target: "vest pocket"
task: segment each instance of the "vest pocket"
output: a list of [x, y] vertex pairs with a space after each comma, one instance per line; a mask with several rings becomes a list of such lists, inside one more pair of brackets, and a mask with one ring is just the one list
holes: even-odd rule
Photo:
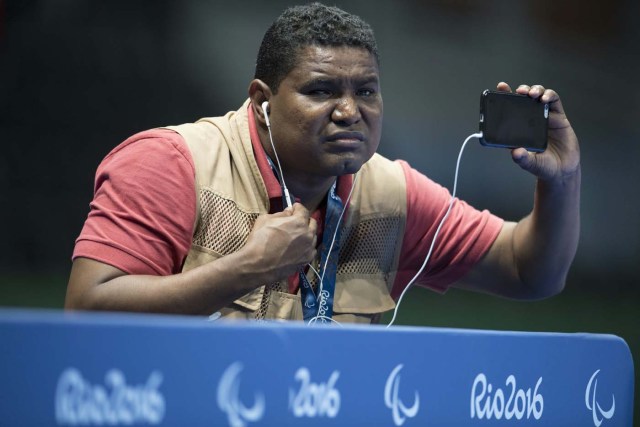
[[234, 301], [233, 306], [244, 311], [251, 312], [246, 317], [255, 320], [303, 320], [300, 296], [283, 292], [281, 283], [274, 284], [260, 287], [248, 294]]
[[280, 320], [303, 320], [302, 310], [300, 297], [301, 296], [278, 291], [271, 291], [269, 297], [270, 299], [264, 317], [265, 319]]
[[361, 323], [366, 323], [377, 322], [381, 314], [396, 307], [394, 300], [390, 297], [386, 281], [382, 275], [372, 275], [368, 277], [362, 275], [348, 277], [350, 275], [340, 275], [338, 278], [339, 284], [336, 285], [336, 293], [334, 299], [334, 318], [338, 321]]
[[[341, 323], [377, 323], [381, 314], [396, 307], [394, 301], [390, 296], [384, 276], [378, 275], [351, 277], [347, 275], [339, 275], [336, 287], [336, 292], [334, 296], [334, 319]], [[300, 296], [273, 289], [268, 290], [268, 298], [265, 302], [265, 287], [261, 287], [237, 300], [222, 315], [230, 315], [234, 310], [240, 310], [246, 312], [242, 317], [254, 320], [259, 311], [264, 311], [259, 314], [261, 319], [270, 320], [302, 320], [302, 312]]]

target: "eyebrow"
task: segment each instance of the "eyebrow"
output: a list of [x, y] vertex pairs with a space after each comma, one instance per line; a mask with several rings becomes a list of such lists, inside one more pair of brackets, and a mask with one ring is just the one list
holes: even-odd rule
[[[331, 85], [340, 84], [343, 80], [342, 78], [322, 77], [316, 77], [304, 82], [303, 86], [324, 85]], [[379, 84], [379, 77], [373, 74], [362, 78], [358, 78], [352, 79], [357, 85], [364, 85], [372, 83]]]

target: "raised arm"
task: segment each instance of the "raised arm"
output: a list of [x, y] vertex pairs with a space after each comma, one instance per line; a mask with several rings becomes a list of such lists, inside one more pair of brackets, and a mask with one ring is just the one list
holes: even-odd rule
[[[579, 238], [580, 220], [580, 157], [578, 140], [565, 114], [560, 98], [556, 92], [538, 85], [522, 85], [515, 89], [517, 93], [526, 94], [550, 105], [548, 136], [548, 148], [542, 153], [531, 153], [522, 148], [512, 150], [512, 158], [519, 166], [537, 177], [533, 209], [531, 213], [517, 223], [506, 222], [488, 253], [456, 287], [521, 299], [537, 299], [555, 295], [563, 289], [568, 271], [575, 254]], [[503, 82], [498, 85], [498, 90], [510, 91], [510, 86]]]

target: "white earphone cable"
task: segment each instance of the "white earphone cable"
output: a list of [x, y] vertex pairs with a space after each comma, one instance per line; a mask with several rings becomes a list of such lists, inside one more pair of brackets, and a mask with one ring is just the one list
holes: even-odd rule
[[271, 146], [273, 150], [278, 168], [285, 198], [287, 207], [291, 208], [293, 203], [292, 202], [290, 194], [286, 185], [281, 165], [273, 140], [270, 121], [266, 110], [267, 102], [262, 104], [263, 110], [270, 140]]
[[421, 267], [418, 271], [408, 283], [402, 292], [396, 304], [392, 319], [386, 327], [389, 328], [395, 322], [398, 310], [405, 294], [415, 281], [422, 273], [426, 266], [430, 258], [435, 245], [436, 240], [441, 229], [445, 221], [449, 215], [454, 203], [457, 190], [457, 183], [460, 163], [463, 152], [468, 142], [473, 138], [482, 138], [482, 132], [475, 133], [468, 136], [463, 143], [459, 152], [456, 165], [453, 190], [448, 208], [445, 214], [441, 220], [435, 232], [428, 252]]

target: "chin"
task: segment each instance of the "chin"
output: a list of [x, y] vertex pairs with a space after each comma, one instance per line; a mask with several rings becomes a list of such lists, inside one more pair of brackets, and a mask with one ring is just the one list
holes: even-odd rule
[[344, 161], [336, 168], [337, 170], [336, 176], [341, 175], [354, 174], [358, 172], [362, 167], [365, 162], [366, 161], [353, 159], [348, 159]]
[[321, 168], [322, 172], [321, 174], [325, 176], [339, 176], [357, 173], [373, 154], [369, 155], [353, 155], [357, 153], [348, 153], [350, 154], [341, 153], [341, 155], [327, 160]]

